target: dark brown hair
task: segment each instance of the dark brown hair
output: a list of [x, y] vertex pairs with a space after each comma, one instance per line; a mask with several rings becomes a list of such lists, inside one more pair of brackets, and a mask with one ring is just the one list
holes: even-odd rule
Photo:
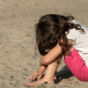
[[68, 41], [66, 35], [67, 31], [69, 34], [69, 30], [73, 28], [76, 28], [76, 30], [81, 30], [83, 32], [85, 31], [80, 27], [79, 26], [81, 25], [77, 25], [67, 21], [70, 19], [74, 19], [74, 17], [72, 16], [68, 16], [66, 17], [61, 15], [53, 14], [47, 14], [49, 15], [42, 16], [36, 26], [36, 40], [40, 54], [43, 55], [47, 54], [49, 50], [56, 46], [57, 42], [62, 48], [63, 54], [62, 52], [63, 56], [66, 52], [67, 51], [70, 49], [71, 45], [68, 44]]

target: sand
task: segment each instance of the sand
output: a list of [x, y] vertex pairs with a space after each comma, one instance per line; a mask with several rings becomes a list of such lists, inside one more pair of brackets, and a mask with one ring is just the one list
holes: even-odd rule
[[[40, 17], [41, 16], [47, 14], [53, 13], [67, 15], [71, 15], [75, 16], [78, 20], [87, 25], [88, 25], [88, 16], [87, 18], [88, 12], [88, 0], [0, 0], [0, 88], [28, 88], [24, 85], [28, 82], [29, 82], [29, 75], [35, 71], [39, 68], [38, 63], [39, 60], [41, 56], [39, 54], [38, 50], [35, 51], [35, 44], [36, 46], [35, 39], [35, 25]], [[59, 67], [58, 66], [57, 76], [61, 78], [61, 80], [58, 80], [57, 84], [53, 85], [54, 84], [50, 85], [51, 84], [43, 85], [36, 88], [88, 88], [88, 83], [86, 82], [79, 81], [76, 77], [72, 76], [69, 71], [65, 66], [64, 62], [62, 61]]]

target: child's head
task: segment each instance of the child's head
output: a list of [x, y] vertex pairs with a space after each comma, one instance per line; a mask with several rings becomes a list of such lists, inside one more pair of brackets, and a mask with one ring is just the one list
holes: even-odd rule
[[60, 44], [58, 45], [61, 45], [63, 51], [64, 51], [63, 53], [70, 48], [70, 44], [69, 46], [66, 35], [68, 33], [69, 29], [74, 28], [75, 26], [74, 24], [69, 22], [70, 19], [74, 17], [70, 16], [66, 17], [65, 16], [53, 14], [47, 14], [49, 15], [42, 16], [37, 24], [36, 29], [36, 38], [38, 47], [40, 54], [44, 55], [58, 43]]

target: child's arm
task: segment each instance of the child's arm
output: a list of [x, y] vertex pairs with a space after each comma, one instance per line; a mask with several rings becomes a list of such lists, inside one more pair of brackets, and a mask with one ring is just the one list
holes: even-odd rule
[[43, 73], [44, 73], [44, 72], [47, 67], [48, 66], [42, 65], [40, 65], [40, 67], [38, 71], [38, 72]]
[[47, 65], [51, 63], [55, 60], [56, 60], [56, 58], [60, 56], [62, 53], [62, 49], [60, 45], [58, 43], [54, 48], [49, 51], [48, 54], [47, 54], [43, 57], [40, 59], [40, 64], [45, 65]]
[[30, 80], [33, 81], [36, 79], [36, 76], [38, 81], [42, 76], [47, 66], [41, 65], [40, 66], [40, 67], [37, 71], [32, 74], [31, 73]]

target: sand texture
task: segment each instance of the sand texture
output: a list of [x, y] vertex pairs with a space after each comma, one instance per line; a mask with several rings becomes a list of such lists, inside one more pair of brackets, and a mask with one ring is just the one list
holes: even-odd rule
[[[53, 13], [57, 14], [70, 15], [68, 14], [75, 16], [78, 20], [87, 25], [88, 25], [88, 0], [0, 0], [0, 88], [28, 88], [24, 85], [28, 82], [29, 82], [29, 75], [38, 69], [38, 62], [41, 56], [39, 54], [37, 50], [35, 52], [35, 44], [36, 46], [35, 39], [35, 25], [40, 17], [41, 16], [47, 14]], [[57, 76], [61, 78], [57, 80], [57, 84], [53, 85], [47, 84], [36, 87], [38, 88], [88, 88], [88, 83], [79, 81], [78, 79], [71, 75], [71, 74], [67, 68], [64, 63], [64, 61], [63, 60], [58, 68], [57, 75]]]

